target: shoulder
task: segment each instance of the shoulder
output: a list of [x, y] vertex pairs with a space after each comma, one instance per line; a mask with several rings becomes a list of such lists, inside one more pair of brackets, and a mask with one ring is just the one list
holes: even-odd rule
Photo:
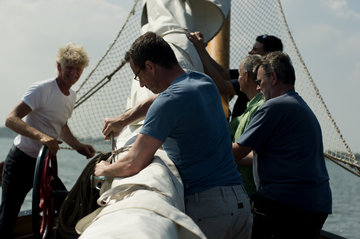
[[186, 79], [190, 81], [193, 80], [194, 83], [203, 83], [205, 82], [213, 84], [213, 82], [209, 76], [204, 73], [195, 71], [187, 71], [184, 76], [185, 76]]
[[49, 79], [41, 81], [34, 82], [31, 86], [36, 87], [50, 87], [56, 84], [56, 78], [52, 78], [50, 79]]
[[49, 79], [51, 80], [39, 81], [34, 83], [29, 86], [27, 90], [24, 94], [22, 98], [22, 101], [32, 108], [33, 109], [34, 109], [43, 105], [46, 104], [47, 100], [52, 96], [53, 90], [52, 90], [56, 84], [56, 80], [54, 79]]
[[204, 73], [196, 71], [189, 70], [188, 72], [187, 70], [186, 74], [185, 72], [186, 76], [193, 78], [209, 78], [209, 76]]
[[56, 80], [54, 79], [48, 79], [50, 80], [39, 81], [32, 83], [27, 89], [24, 95], [25, 96], [27, 96], [33, 94], [39, 94], [48, 92], [48, 89], [52, 87], [56, 84]]
[[282, 95], [268, 100], [260, 107], [259, 111], [263, 113], [268, 117], [274, 119], [296, 119], [300, 117], [304, 117], [305, 114], [313, 114], [307, 103], [303, 100], [301, 96], [294, 91], [290, 91]]
[[71, 98], [75, 98], [76, 100], [76, 95], [77, 95], [75, 90], [71, 89], [70, 90], [69, 89]]
[[53, 78], [51, 79], [40, 81], [35, 82], [29, 86], [28, 90], [37, 90], [39, 91], [45, 89], [52, 88], [56, 86], [56, 80], [57, 79]]
[[265, 101], [264, 103], [264, 107], [278, 108], [279, 107], [286, 107], [291, 105], [297, 102], [297, 98], [300, 96], [297, 93], [293, 92], [288, 92], [284, 94], [270, 99]]

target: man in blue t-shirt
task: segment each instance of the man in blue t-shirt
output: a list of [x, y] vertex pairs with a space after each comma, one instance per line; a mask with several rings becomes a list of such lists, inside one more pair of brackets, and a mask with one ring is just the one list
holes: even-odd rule
[[290, 59], [286, 53], [274, 52], [264, 56], [257, 70], [257, 79], [258, 89], [263, 93], [265, 102], [254, 115], [245, 131], [236, 143], [233, 143], [233, 150], [236, 160], [240, 160], [254, 149], [254, 166], [257, 170], [260, 185], [257, 193], [250, 195], [254, 217], [253, 232], [252, 238], [318, 238], [322, 226], [331, 210], [332, 201], [328, 175], [323, 154], [323, 148], [321, 128], [315, 115], [306, 103], [294, 90], [295, 78], [295, 72]]
[[[186, 72], [180, 67], [173, 51], [164, 39], [152, 32], [148, 32], [138, 38], [133, 44], [126, 56], [135, 75], [134, 79], [138, 79], [141, 87], [145, 86], [158, 96], [149, 109], [142, 129], [129, 153], [112, 165], [104, 161], [96, 165], [95, 176], [115, 176], [124, 177], [136, 174], [150, 164], [156, 151], [162, 146], [176, 166], [181, 176], [184, 186], [186, 212], [199, 226], [208, 238], [250, 238], [252, 219], [249, 201], [242, 185], [242, 180], [232, 154], [231, 141], [226, 119], [221, 104], [220, 95], [215, 85], [210, 78], [201, 73], [190, 71]], [[113, 133], [116, 137], [118, 133], [115, 120], [105, 121], [103, 132], [106, 137]]]

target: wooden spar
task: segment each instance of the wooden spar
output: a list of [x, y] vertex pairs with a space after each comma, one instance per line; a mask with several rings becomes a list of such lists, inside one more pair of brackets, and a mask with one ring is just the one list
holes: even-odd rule
[[229, 69], [229, 59], [230, 37], [230, 13], [229, 13], [225, 20], [225, 21], [222, 27], [216, 36], [209, 42], [207, 46], [207, 50], [212, 58], [220, 65], [225, 69]]
[[[221, 66], [228, 71], [229, 67], [229, 60], [230, 52], [229, 54], [230, 44], [230, 11], [226, 18], [222, 27], [216, 36], [208, 43], [207, 48], [206, 48], [210, 56]], [[228, 119], [229, 116], [229, 95], [227, 95], [221, 94], [222, 98], [222, 104], [225, 114]]]

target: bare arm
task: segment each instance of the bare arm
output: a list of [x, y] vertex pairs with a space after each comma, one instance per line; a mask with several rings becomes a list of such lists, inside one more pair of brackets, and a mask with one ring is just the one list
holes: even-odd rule
[[189, 33], [188, 38], [193, 44], [198, 53], [199, 56], [203, 64], [205, 73], [209, 75], [213, 80], [217, 86], [221, 94], [227, 95], [228, 96], [232, 96], [236, 94], [230, 81], [230, 74], [212, 58], [206, 50], [205, 45], [203, 41], [203, 37], [200, 32], [192, 32], [194, 33]]
[[108, 162], [102, 161], [97, 164], [95, 168], [95, 176], [125, 177], [135, 175], [151, 163], [154, 155], [156, 151], [162, 144], [162, 142], [152, 137], [143, 134], [139, 134], [133, 146], [129, 152], [123, 157], [113, 164], [109, 164]]
[[6, 119], [5, 125], [17, 133], [22, 135], [39, 141], [43, 144], [47, 146], [52, 153], [56, 154], [59, 148], [58, 144], [61, 143], [56, 139], [47, 135], [33, 127], [32, 127], [23, 121], [22, 118], [29, 114], [32, 111], [30, 107], [22, 101], [9, 113], [9, 114]]
[[65, 124], [62, 128], [62, 129], [60, 133], [60, 138], [62, 139], [69, 145], [76, 150], [81, 154], [89, 158], [93, 157], [95, 153], [95, 149], [90, 145], [81, 143], [75, 138], [67, 124]]
[[242, 146], [242, 145], [237, 143], [233, 143], [232, 146], [232, 150], [236, 163], [241, 166], [250, 166], [252, 165], [253, 153], [251, 148], [250, 147]]
[[158, 95], [154, 95], [145, 100], [136, 106], [124, 112], [124, 113], [117, 117], [111, 118], [107, 118], [105, 119], [103, 127], [102, 132], [105, 136], [105, 140], [110, 138], [110, 134], [113, 133], [116, 138], [120, 133], [124, 127], [137, 120], [144, 119], [149, 108], [154, 101]]

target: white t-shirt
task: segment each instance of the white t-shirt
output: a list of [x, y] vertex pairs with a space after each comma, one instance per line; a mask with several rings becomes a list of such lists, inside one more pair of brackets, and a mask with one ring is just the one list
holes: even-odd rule
[[[24, 121], [31, 126], [48, 135], [55, 138], [58, 138], [62, 128], [70, 117], [72, 113], [76, 98], [76, 93], [70, 89], [70, 94], [67, 96], [63, 94], [59, 88], [55, 78], [49, 80], [37, 82], [30, 86], [23, 96], [22, 101], [29, 106], [33, 110], [25, 117]], [[18, 135], [14, 140], [14, 145], [30, 156], [36, 158], [42, 145], [39, 141], [20, 135]]]

